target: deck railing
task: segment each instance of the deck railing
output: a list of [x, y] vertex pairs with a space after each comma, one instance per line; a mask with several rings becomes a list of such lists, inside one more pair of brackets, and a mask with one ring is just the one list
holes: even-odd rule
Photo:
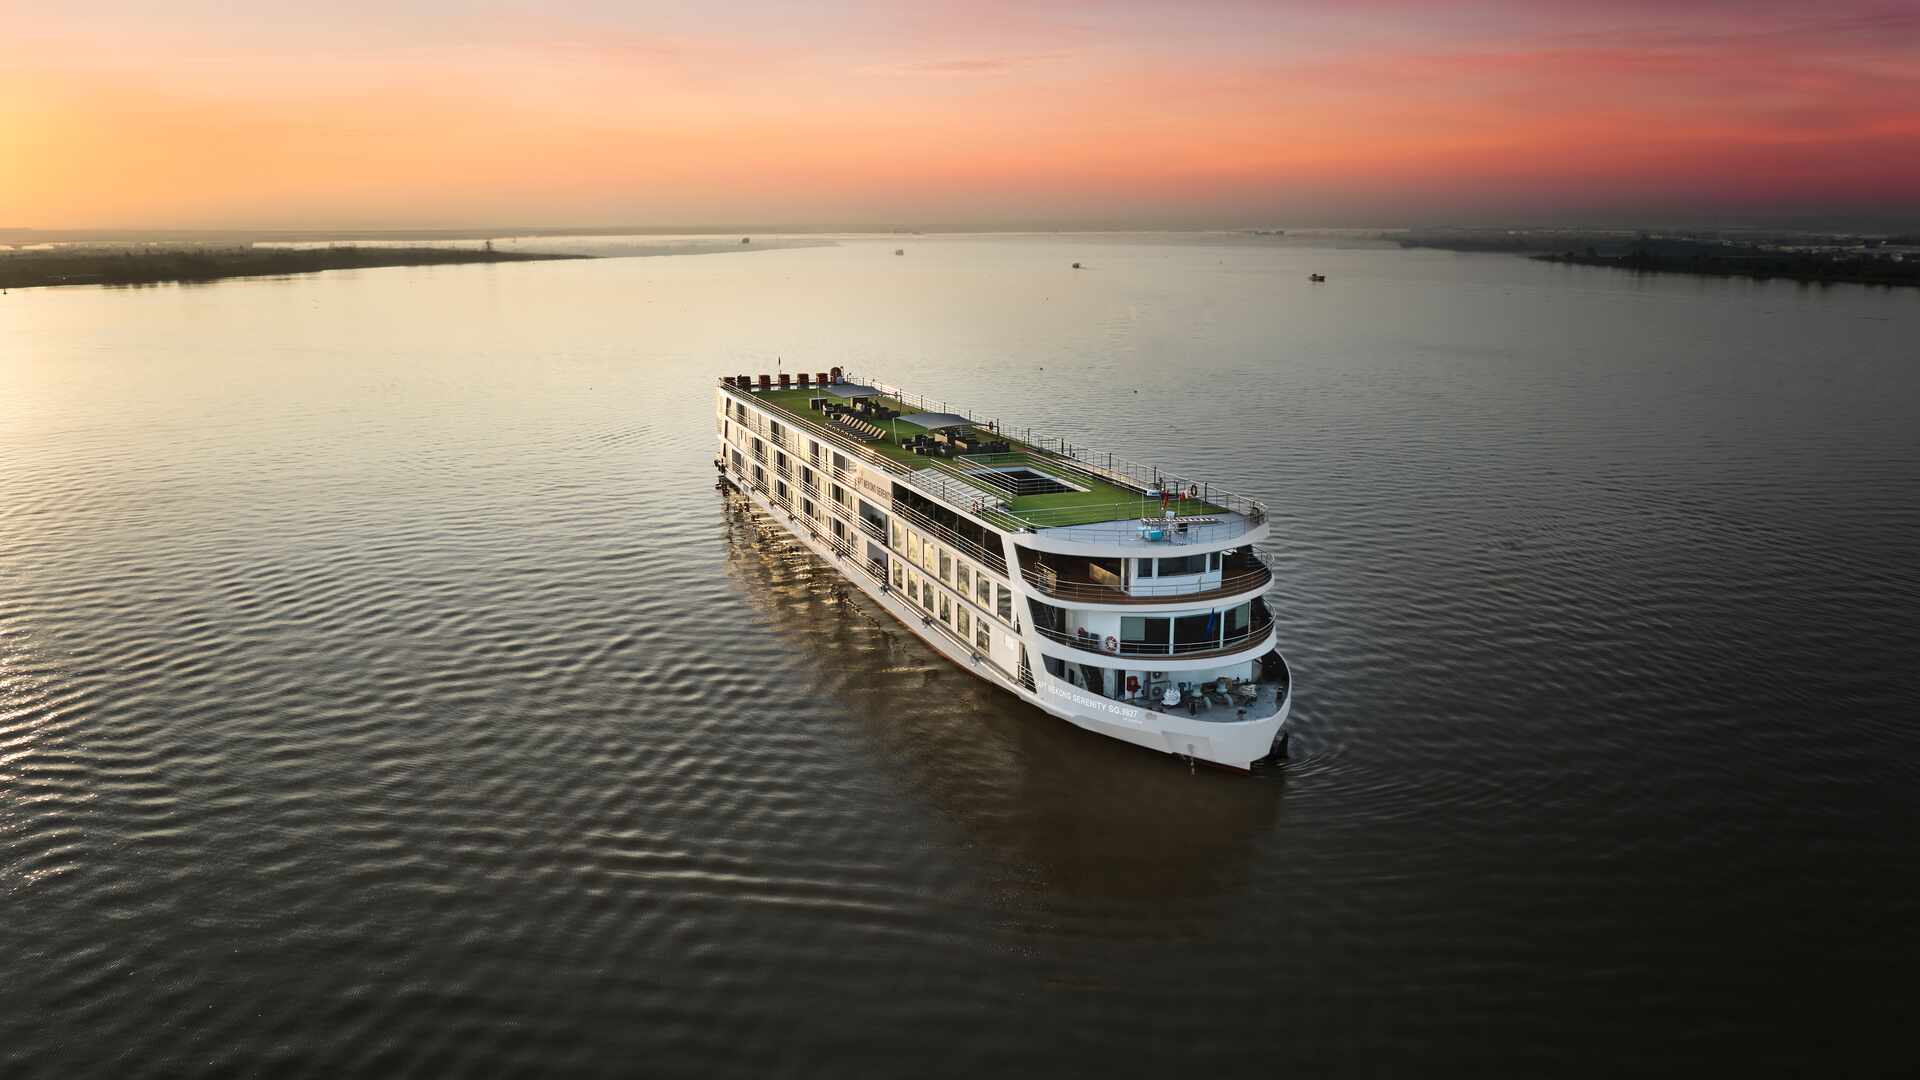
[[1113, 651], [1106, 650], [1102, 639], [1095, 635], [1081, 636], [1038, 626], [1033, 627], [1042, 637], [1088, 652], [1104, 656], [1146, 656], [1190, 659], [1229, 654], [1259, 643], [1271, 634], [1274, 625], [1271, 614], [1256, 606], [1254, 619], [1245, 631], [1204, 642], [1190, 643], [1165, 642], [1161, 643], [1119, 641]]
[[1147, 583], [1137, 579], [1126, 589], [1113, 585], [1061, 580], [1041, 573], [1042, 565], [1022, 571], [1023, 578], [1039, 592], [1058, 599], [1107, 604], [1164, 602], [1170, 598], [1213, 598], [1249, 592], [1264, 587], [1273, 577], [1270, 567], [1259, 552], [1255, 551], [1249, 556], [1235, 556], [1248, 559], [1253, 566], [1222, 577], [1217, 583], [1195, 582], [1177, 584]]
[[893, 514], [923, 531], [933, 533], [938, 540], [1003, 577], [1007, 576], [1007, 566], [1004, 553], [987, 549], [953, 532], [945, 526], [904, 504], [896, 502], [890, 510]]
[[1016, 428], [985, 417], [975, 417], [971, 410], [962, 410], [944, 402], [935, 402], [874, 379], [866, 379], [865, 383], [904, 403], [915, 403], [929, 411], [944, 411], [967, 416], [970, 422], [991, 428], [1000, 435], [1019, 439], [1041, 455], [1072, 463], [1103, 479], [1145, 489], [1183, 491], [1198, 487], [1197, 498], [1250, 518], [1255, 525], [1264, 520], [1267, 512], [1264, 503], [1181, 473], [1174, 473], [1155, 465], [1141, 463], [1093, 447], [1078, 445], [1027, 428]]
[[[976, 424], [991, 425], [999, 434], [1025, 442], [1030, 449], [1026, 453], [1043, 460], [1045, 469], [1074, 469], [1104, 481], [1143, 490], [1193, 491], [1196, 500], [1241, 516], [1243, 522], [1202, 527], [1213, 531], [1205, 537], [1190, 535], [1189, 543], [1227, 539], [1265, 521], [1268, 513], [1264, 504], [1207, 482], [1185, 479], [1164, 469], [1035, 432], [1030, 427], [1019, 431], [982, 417], [874, 380], [865, 383], [905, 404], [915, 404], [924, 409], [965, 415]], [[860, 461], [894, 475], [910, 474], [922, 468], [935, 468], [964, 482], [978, 484], [966, 470], [936, 455], [916, 459], [912, 465], [890, 459], [849, 436], [796, 411], [782, 410], [790, 425]], [[1060, 517], [1083, 517], [1088, 508], [1082, 506], [1048, 511], [1023, 511], [984, 508], [974, 516], [999, 528], [1058, 529]], [[1157, 512], [1157, 501], [1143, 494], [1140, 503], [1114, 504], [1124, 508], [1115, 518], [1138, 516], [1142, 503]], [[1093, 530], [1092, 541], [1099, 542], [1126, 530], [1111, 527]], [[750, 390], [721, 383], [729, 393], [747, 401], [757, 401]], [[751, 427], [765, 434], [757, 416]], [[970, 509], [970, 500], [959, 505], [960, 510]], [[847, 382], [859, 381], [856, 376], [847, 375]]]

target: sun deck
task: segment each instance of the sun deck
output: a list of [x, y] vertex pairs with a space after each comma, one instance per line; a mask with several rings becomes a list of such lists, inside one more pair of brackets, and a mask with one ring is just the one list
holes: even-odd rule
[[[851, 382], [782, 389], [748, 389], [729, 385], [727, 389], [780, 411], [800, 426], [860, 455], [862, 459], [905, 477], [934, 468], [985, 497], [972, 499], [974, 514], [1003, 529], [1027, 531], [1093, 527], [1104, 539], [1133, 537], [1144, 543], [1142, 518], [1163, 519], [1168, 512], [1195, 522], [1188, 528], [1168, 524], [1164, 541], [1224, 531], [1206, 526], [1225, 524], [1243, 532], [1249, 518], [1265, 519], [1259, 504], [1114, 458], [1026, 432], [1016, 435], [996, 421], [956, 413], [890, 387]], [[852, 411], [844, 422], [830, 419], [822, 404]], [[906, 418], [927, 418], [942, 425], [931, 429]]]

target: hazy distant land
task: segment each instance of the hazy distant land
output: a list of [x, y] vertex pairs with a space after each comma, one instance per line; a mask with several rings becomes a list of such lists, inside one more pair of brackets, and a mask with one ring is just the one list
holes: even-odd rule
[[205, 282], [234, 277], [278, 276], [327, 270], [420, 265], [515, 262], [590, 257], [571, 254], [511, 252], [443, 247], [322, 247], [305, 249], [283, 248], [186, 246], [172, 247], [109, 247], [80, 245], [0, 252], [0, 289], [66, 285], [134, 286], [155, 284]]
[[1834, 235], [1786, 233], [1727, 236], [1680, 233], [1538, 229], [1449, 229], [1409, 233], [1396, 237], [1402, 246], [1473, 252], [1500, 252], [1524, 255], [1540, 261], [1647, 272], [1776, 279], [1813, 283], [1920, 286], [1920, 237]]

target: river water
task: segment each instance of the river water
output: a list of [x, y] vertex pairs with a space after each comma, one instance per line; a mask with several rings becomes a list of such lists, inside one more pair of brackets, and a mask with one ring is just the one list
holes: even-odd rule
[[[1913, 1000], [1920, 564], [1920, 293], [1624, 274], [1307, 237], [847, 237], [837, 246], [646, 259], [376, 270], [179, 288], [20, 290], [0, 299], [0, 1074], [599, 1072], [715, 1076], [1064, 1072], [1281, 1074], [1289, 1069], [1876, 1068], [1912, 1059], [1898, 1037]], [[712, 380], [779, 364], [792, 371], [839, 366], [1265, 497], [1273, 509], [1280, 641], [1298, 676], [1292, 764], [1255, 779], [1212, 772], [1070, 729], [946, 664], [713, 484]]]

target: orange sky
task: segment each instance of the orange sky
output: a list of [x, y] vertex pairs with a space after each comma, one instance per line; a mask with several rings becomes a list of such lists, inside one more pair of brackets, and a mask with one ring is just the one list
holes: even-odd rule
[[1690, 214], [1915, 216], [1920, 210], [1920, 4], [1568, 2], [1290, 4], [1239, 0], [808, 5], [422, 2], [45, 4], [0, 0], [7, 63], [0, 65], [0, 227], [273, 227], [942, 222], [1347, 223]]

